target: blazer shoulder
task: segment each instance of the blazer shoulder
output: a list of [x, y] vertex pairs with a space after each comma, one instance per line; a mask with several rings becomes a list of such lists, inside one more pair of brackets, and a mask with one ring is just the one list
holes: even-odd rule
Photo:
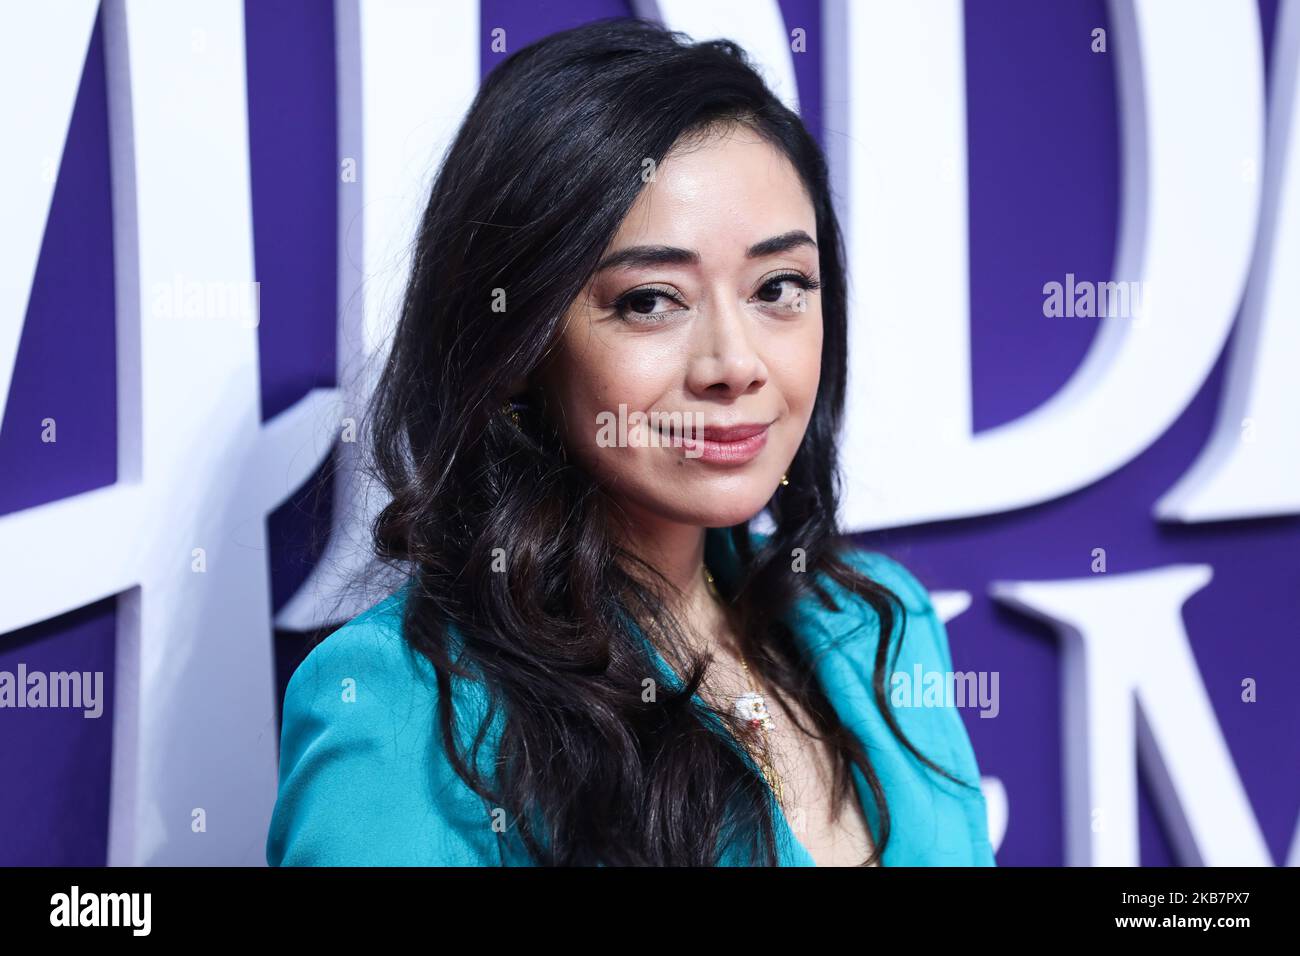
[[287, 686], [285, 703], [300, 702], [304, 696], [319, 694], [321, 682], [327, 681], [331, 692], [349, 679], [354, 681], [363, 676], [373, 684], [388, 685], [401, 683], [416, 678], [432, 677], [432, 668], [420, 666], [404, 637], [403, 625], [406, 591], [403, 587], [336, 629], [310, 651], [294, 672]]
[[[908, 610], [917, 613], [926, 613], [932, 610], [929, 593], [912, 572], [899, 561], [879, 551], [862, 548], [849, 542], [842, 544], [837, 554], [839, 558], [860, 572], [885, 585], [895, 592]], [[772, 535], [754, 530], [750, 534], [753, 547], [758, 548], [765, 546]], [[834, 582], [824, 577], [818, 581], [838, 599], [846, 590]]]
[[437, 677], [434, 667], [408, 645], [403, 634], [405, 587], [337, 629], [310, 652], [291, 677], [284, 698], [279, 765], [279, 787], [265, 846], [269, 865], [460, 865], [497, 864], [501, 857], [480, 799], [459, 778], [443, 751], [438, 730]]
[[[880, 615], [868, 599], [832, 578], [828, 573], [820, 572], [815, 583], [834, 606], [827, 606], [815, 591], [809, 591], [798, 600], [794, 612], [796, 620], [807, 629], [817, 646], [827, 642], [838, 644], [851, 637], [854, 643], [860, 644], [865, 640], [878, 641], [882, 623]], [[857, 572], [888, 589], [897, 599], [897, 604], [891, 601], [894, 621], [890, 639], [915, 618], [926, 618], [936, 613], [928, 591], [902, 563], [880, 552], [847, 545], [836, 553], [841, 561]]]
[[[844, 560], [876, 582], [884, 585], [897, 596], [906, 610], [906, 619], [900, 622], [896, 616], [893, 637], [902, 636], [891, 660], [895, 668], [900, 670], [920, 664], [927, 668], [950, 672], [953, 667], [950, 643], [946, 627], [936, 610], [930, 592], [902, 562], [879, 551], [851, 548], [842, 553]], [[878, 641], [879, 621], [875, 611], [867, 601], [849, 593], [845, 599], [855, 602], [867, 631]], [[836, 586], [836, 603], [845, 590]]]
[[[959, 785], [926, 771], [928, 783], [952, 795], [960, 806], [969, 835], [969, 842], [961, 846], [963, 865], [996, 866], [989, 836], [987, 803], [980, 787], [981, 774], [970, 736], [955, 701], [939, 694], [937, 699], [918, 693], [915, 683], [919, 675], [923, 687], [937, 679], [943, 682], [955, 675], [947, 627], [936, 611], [929, 591], [903, 563], [880, 552], [859, 549], [844, 557], [860, 570], [897, 593], [908, 611], [900, 642], [889, 658], [889, 696], [896, 719], [913, 743], [962, 781]], [[849, 654], [857, 654], [864, 676], [869, 669], [879, 633], [879, 628], [859, 630], [859, 634], [871, 636], [867, 646], [849, 644]], [[864, 613], [874, 619], [874, 611], [863, 600]]]
[[928, 590], [913, 573], [899, 560], [879, 551], [850, 546], [841, 551], [841, 558], [856, 569], [894, 592], [909, 612], [917, 614], [925, 614], [934, 612], [932, 600]]

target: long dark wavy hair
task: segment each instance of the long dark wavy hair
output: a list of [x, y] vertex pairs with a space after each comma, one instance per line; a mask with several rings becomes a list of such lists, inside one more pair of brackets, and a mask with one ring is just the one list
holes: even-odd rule
[[[889, 708], [885, 685], [889, 637], [907, 610], [898, 596], [841, 559], [845, 541], [836, 528], [836, 446], [846, 381], [846, 296], [842, 246], [822, 153], [797, 116], [773, 95], [733, 42], [696, 42], [646, 21], [618, 18], [557, 33], [512, 54], [489, 74], [441, 165], [416, 235], [412, 271], [369, 416], [371, 466], [391, 496], [373, 528], [378, 560], [404, 565], [412, 575], [403, 620], [405, 639], [437, 668], [440, 741], [459, 774], [490, 806], [503, 808], [531, 858], [541, 865], [716, 865], [728, 845], [754, 865], [779, 863], [770, 790], [737, 743], [732, 717], [696, 701], [709, 659], [684, 655], [683, 625], [669, 611], [670, 584], [618, 546], [619, 510], [605, 489], [568, 453], [542, 394], [517, 387], [544, 366], [564, 321], [642, 187], [644, 159], [659, 163], [681, 138], [740, 123], [779, 149], [795, 167], [815, 205], [824, 327], [820, 385], [809, 426], [782, 487], [768, 506], [776, 528], [760, 543], [744, 523], [725, 530], [739, 559], [739, 577], [719, 583], [735, 612], [749, 666], [781, 696], [798, 701], [816, 726], [800, 729], [831, 744], [836, 806], [854, 795], [850, 765], [861, 768], [879, 817], [869, 864], [881, 860], [891, 833], [886, 795], [859, 740], [837, 719], [785, 617], [810, 592], [828, 609], [838, 609], [817, 577], [826, 576], [870, 604], [881, 622], [873, 676], [874, 698], [892, 730], [923, 763], [962, 784], [909, 743]], [[456, 746], [452, 674], [483, 682], [489, 717], [466, 754]], [[642, 700], [643, 683], [656, 667], [637, 629], [680, 665], [681, 685]], [[504, 716], [494, 774], [480, 773], [479, 750], [496, 715]], [[790, 556], [796, 547], [806, 554], [806, 573], [791, 573]], [[501, 408], [506, 398], [521, 400], [518, 425]], [[728, 733], [700, 732], [719, 719]], [[503, 289], [508, 308], [492, 308]]]

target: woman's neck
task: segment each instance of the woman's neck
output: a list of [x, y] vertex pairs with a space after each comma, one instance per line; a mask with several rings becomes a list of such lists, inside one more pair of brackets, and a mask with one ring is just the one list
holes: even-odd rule
[[726, 615], [710, 592], [703, 574], [706, 532], [702, 527], [674, 522], [628, 509], [622, 548], [657, 570], [680, 593], [664, 595], [674, 612], [697, 637], [701, 649], [709, 649], [715, 641]]

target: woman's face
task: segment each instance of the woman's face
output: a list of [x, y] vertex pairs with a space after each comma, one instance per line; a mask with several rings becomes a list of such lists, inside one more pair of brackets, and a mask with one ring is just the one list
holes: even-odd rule
[[670, 151], [638, 197], [602, 259], [603, 265], [569, 310], [564, 332], [541, 383], [563, 415], [562, 432], [569, 449], [630, 513], [705, 527], [729, 526], [751, 519], [766, 505], [794, 457], [810, 419], [819, 382], [823, 335], [815, 211], [796, 171], [783, 154], [747, 128], [734, 127], [687, 149]]

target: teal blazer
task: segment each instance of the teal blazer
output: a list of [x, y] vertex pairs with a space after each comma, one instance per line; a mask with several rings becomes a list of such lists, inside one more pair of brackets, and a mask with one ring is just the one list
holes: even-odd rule
[[[269, 865], [493, 866], [534, 865], [512, 829], [498, 834], [489, 806], [460, 779], [441, 750], [436, 724], [434, 667], [402, 640], [402, 610], [410, 583], [344, 625], [315, 647], [291, 677], [284, 700], [279, 763], [279, 789], [265, 845]], [[873, 659], [879, 639], [879, 621], [869, 604], [823, 578], [840, 611], [828, 611], [813, 596], [803, 600], [790, 612], [793, 631], [810, 651], [816, 676], [844, 724], [861, 739], [883, 786], [893, 827], [883, 858], [884, 866], [995, 866], [976, 759], [960, 713], [952, 706], [894, 707], [898, 724], [923, 755], [974, 786], [965, 788], [928, 769], [898, 741], [881, 716], [870, 690]], [[900, 563], [878, 552], [856, 550], [850, 562], [897, 593], [907, 608], [905, 638], [890, 673], [951, 672], [952, 662], [946, 631], [924, 587]], [[453, 675], [459, 740], [467, 744], [486, 714], [486, 696], [478, 684]], [[817, 866], [772, 798], [779, 860], [785, 866]], [[712, 528], [707, 534], [706, 559], [715, 576], [728, 581], [739, 566], [728, 535]], [[856, 793], [874, 833], [878, 833], [879, 820], [863, 773], [852, 767]], [[675, 688], [683, 686], [661, 655], [645, 640], [665, 681]], [[493, 746], [480, 751], [481, 770], [492, 766]], [[489, 734], [500, 735], [501, 715]], [[724, 852], [722, 865], [737, 865]]]

